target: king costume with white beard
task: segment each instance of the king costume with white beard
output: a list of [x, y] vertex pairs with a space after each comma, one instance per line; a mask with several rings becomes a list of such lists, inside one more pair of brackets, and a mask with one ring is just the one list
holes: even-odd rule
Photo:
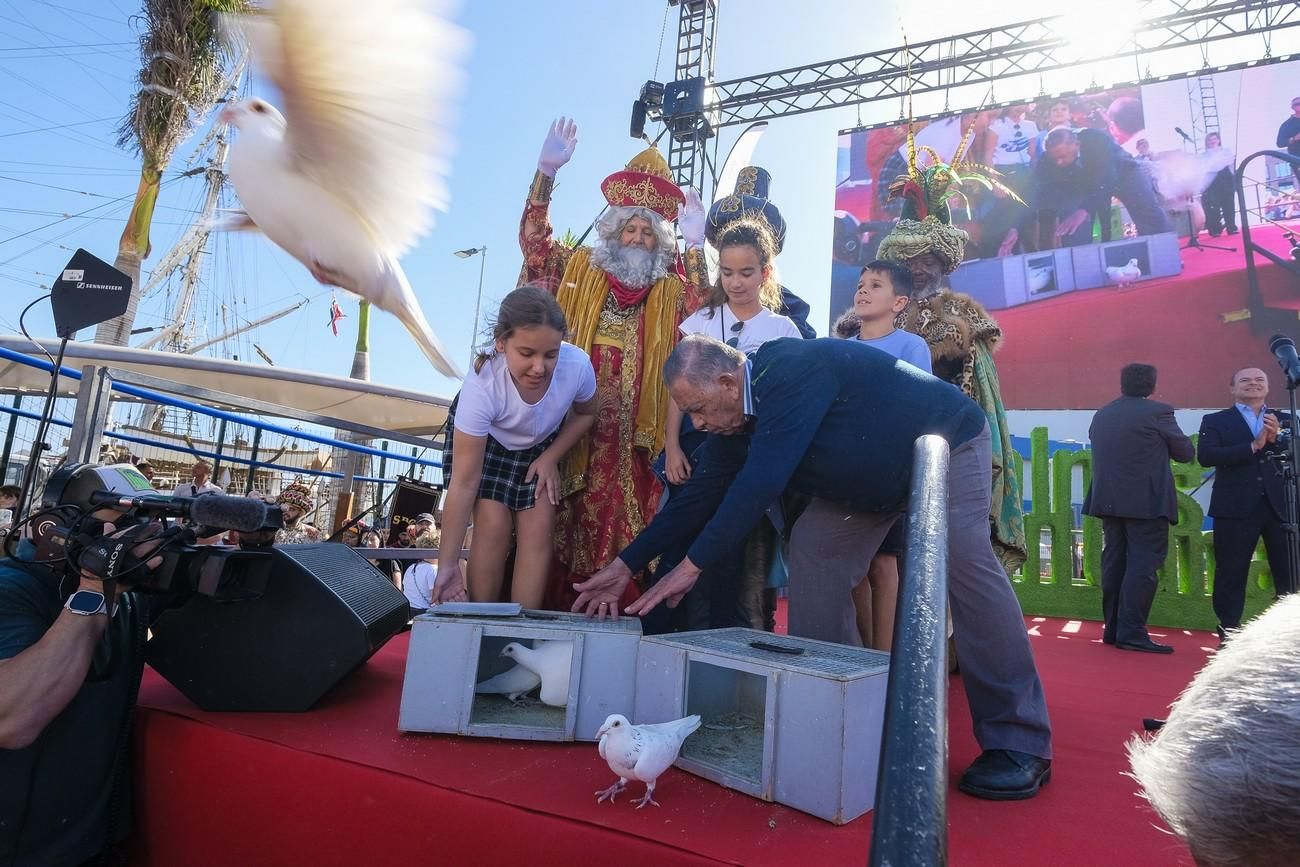
[[[595, 246], [571, 248], [554, 239], [548, 213], [555, 173], [573, 155], [577, 128], [563, 120], [553, 125], [544, 145], [519, 230], [524, 262], [519, 284], [544, 285], [554, 292], [568, 322], [570, 341], [591, 355], [601, 405], [591, 434], [569, 453], [561, 467], [561, 505], [557, 513], [555, 551], [559, 564], [547, 593], [546, 607], [566, 609], [573, 599], [572, 584], [610, 563], [651, 520], [663, 490], [651, 467], [652, 458], [663, 448], [669, 395], [659, 372], [678, 338], [677, 326], [701, 304], [700, 288], [708, 283], [703, 251], [704, 210], [693, 190], [686, 197], [672, 181], [664, 156], [653, 146], [634, 157], [624, 170], [608, 176], [600, 186], [610, 206], [597, 222]], [[653, 249], [623, 240], [624, 229], [639, 218], [653, 230]], [[677, 218], [687, 246], [682, 266], [671, 222]]]

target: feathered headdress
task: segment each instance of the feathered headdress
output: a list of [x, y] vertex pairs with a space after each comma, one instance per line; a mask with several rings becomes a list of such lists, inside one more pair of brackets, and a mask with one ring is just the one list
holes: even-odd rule
[[[974, 123], [967, 130], [951, 160], [945, 163], [937, 152], [927, 146], [917, 147], [913, 125], [909, 122], [906, 142], [908, 171], [894, 180], [889, 189], [890, 199], [901, 199], [903, 203], [902, 218], [920, 221], [932, 215], [945, 224], [951, 222], [949, 199], [959, 197], [969, 211], [969, 203], [960, 187], [966, 183], [975, 183], [987, 189], [1000, 191], [1018, 203], [1023, 204], [1021, 198], [1011, 189], [999, 180], [1000, 175], [995, 169], [970, 161], [967, 157], [975, 129]], [[923, 168], [918, 155], [928, 156], [929, 161]]]
[[[972, 182], [987, 189], [1000, 191], [1017, 203], [1024, 204], [1020, 197], [998, 179], [1000, 175], [995, 169], [970, 161], [967, 156], [976, 129], [974, 124], [966, 131], [950, 161], [945, 162], [933, 148], [917, 145], [911, 116], [909, 95], [909, 119], [906, 143], [907, 172], [894, 180], [889, 187], [889, 198], [902, 200], [901, 218], [895, 228], [880, 244], [878, 255], [883, 259], [902, 262], [930, 252], [943, 261], [946, 272], [951, 273], [963, 260], [968, 234], [963, 230], [951, 225], [950, 199], [959, 197], [969, 212], [969, 203], [961, 186]], [[922, 166], [921, 157], [928, 159]]]

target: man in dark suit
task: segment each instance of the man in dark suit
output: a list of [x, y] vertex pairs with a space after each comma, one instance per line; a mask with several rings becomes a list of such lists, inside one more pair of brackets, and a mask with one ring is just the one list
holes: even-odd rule
[[1051, 732], [1045, 700], [1019, 604], [991, 544], [988, 526], [992, 465], [990, 431], [983, 411], [958, 389], [857, 340], [780, 338], [765, 344], [748, 357], [714, 339], [697, 335], [682, 339], [664, 366], [664, 379], [675, 402], [700, 430], [709, 431], [697, 468], [643, 532], [609, 565], [575, 588], [581, 593], [574, 608], [595, 615], [614, 614], [628, 582], [676, 539], [693, 539], [685, 559], [626, 611], [643, 616], [665, 601], [672, 606], [762, 518], [768, 506], [786, 489], [812, 498], [793, 526], [790, 544], [790, 634], [861, 646], [852, 594], [880, 545], [908, 503], [914, 442], [920, 435], [935, 434], [948, 441], [948, 563], [950, 600], [963, 681], [982, 754], [963, 775], [958, 788], [980, 798], [1007, 800], [1032, 798], [1051, 775]]
[[1202, 465], [1216, 468], [1209, 510], [1214, 529], [1215, 579], [1213, 606], [1219, 621], [1218, 634], [1223, 641], [1227, 630], [1239, 628], [1244, 606], [1247, 574], [1254, 551], [1262, 535], [1278, 595], [1295, 591], [1294, 578], [1289, 572], [1287, 551], [1289, 541], [1284, 526], [1285, 502], [1284, 481], [1279, 468], [1269, 457], [1284, 451], [1277, 441], [1280, 425], [1289, 422], [1289, 414], [1272, 412], [1265, 404], [1268, 391], [1268, 377], [1261, 369], [1247, 368], [1234, 373], [1229, 387], [1235, 406], [1206, 416], [1202, 421], [1197, 454]]
[[1084, 514], [1102, 518], [1104, 537], [1102, 572], [1103, 641], [1120, 649], [1158, 653], [1172, 653], [1174, 648], [1151, 641], [1145, 626], [1157, 588], [1156, 570], [1163, 564], [1168, 550], [1169, 525], [1177, 521], [1176, 491], [1169, 461], [1189, 462], [1194, 455], [1194, 445], [1176, 424], [1172, 406], [1149, 399], [1155, 388], [1156, 368], [1145, 364], [1127, 364], [1121, 372], [1121, 396], [1096, 412], [1089, 431], [1093, 452], [1092, 481], [1083, 506]]

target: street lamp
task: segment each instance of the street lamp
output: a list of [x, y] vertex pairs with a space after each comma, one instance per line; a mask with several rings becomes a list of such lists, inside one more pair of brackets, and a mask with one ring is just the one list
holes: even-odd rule
[[480, 254], [480, 271], [474, 316], [470, 353], [470, 367], [472, 368], [475, 355], [475, 346], [474, 342], [477, 338], [482, 296], [484, 273], [487, 249], [486, 244], [478, 247], [455, 251], [455, 256], [463, 259], [467, 259]]

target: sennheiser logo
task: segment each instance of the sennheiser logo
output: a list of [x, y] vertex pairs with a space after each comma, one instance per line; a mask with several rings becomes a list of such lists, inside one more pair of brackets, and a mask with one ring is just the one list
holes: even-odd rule
[[112, 291], [122, 291], [125, 287], [111, 284], [100, 284], [94, 283], [78, 282], [76, 288], [79, 289], [98, 289]]

